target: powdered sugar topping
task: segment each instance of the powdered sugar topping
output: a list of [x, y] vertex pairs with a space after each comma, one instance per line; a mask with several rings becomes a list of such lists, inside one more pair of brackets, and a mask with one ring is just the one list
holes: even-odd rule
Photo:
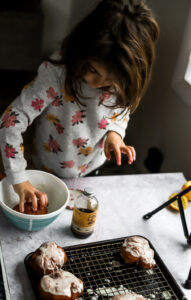
[[109, 300], [118, 300], [122, 299], [123, 300], [145, 300], [147, 299], [142, 296], [143, 295], [138, 295], [134, 293], [128, 293], [123, 295], [117, 296], [115, 296], [111, 299]]
[[81, 280], [80, 280], [70, 272], [64, 271], [62, 269], [48, 275], [44, 275], [41, 280], [41, 288], [46, 292], [56, 295], [60, 295], [70, 297], [72, 293], [82, 293], [83, 289], [83, 284]]
[[65, 254], [62, 250], [62, 249], [58, 247], [56, 243], [52, 242], [46, 242], [42, 244], [39, 249], [41, 254], [36, 257], [37, 264], [38, 264], [41, 269], [43, 269], [45, 275], [46, 271], [46, 270], [53, 271], [64, 265], [65, 258]]
[[147, 240], [141, 237], [138, 236], [134, 237], [126, 238], [123, 244], [123, 246], [125, 249], [125, 251], [130, 253], [131, 255], [135, 257], [140, 258], [140, 261], [145, 262], [143, 263], [151, 265], [155, 264], [154, 255], [154, 251], [151, 249]]

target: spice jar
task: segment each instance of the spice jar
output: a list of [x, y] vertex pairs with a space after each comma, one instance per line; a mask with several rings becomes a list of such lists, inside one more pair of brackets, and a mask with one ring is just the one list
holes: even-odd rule
[[97, 214], [98, 206], [98, 201], [96, 197], [95, 197], [92, 189], [90, 188], [85, 188], [78, 197], [76, 197], [74, 205], [71, 229], [74, 234], [75, 235], [80, 238], [85, 238], [89, 236], [93, 233]]

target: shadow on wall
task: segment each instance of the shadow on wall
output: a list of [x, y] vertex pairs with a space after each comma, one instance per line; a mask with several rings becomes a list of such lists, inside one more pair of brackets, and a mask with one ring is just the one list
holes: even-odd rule
[[149, 172], [154, 173], [159, 173], [161, 168], [162, 163], [164, 159], [164, 157], [162, 153], [158, 148], [152, 147], [150, 148], [149, 148], [147, 156], [145, 160], [144, 161], [144, 165], [148, 170]]

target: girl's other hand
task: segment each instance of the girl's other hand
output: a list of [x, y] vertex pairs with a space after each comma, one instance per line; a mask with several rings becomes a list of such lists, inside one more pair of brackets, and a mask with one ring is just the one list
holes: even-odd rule
[[24, 203], [27, 202], [32, 202], [32, 206], [34, 211], [38, 210], [37, 209], [38, 204], [37, 202], [39, 199], [40, 206], [41, 208], [47, 206], [48, 202], [48, 198], [46, 194], [38, 190], [28, 181], [13, 185], [14, 191], [19, 195], [20, 199], [19, 208], [20, 212], [24, 212]]
[[117, 165], [121, 165], [121, 153], [126, 154], [128, 158], [128, 163], [131, 164], [135, 161], [136, 157], [136, 153], [134, 147], [126, 145], [119, 134], [113, 131], [109, 131], [107, 135], [106, 142], [105, 140], [104, 150], [107, 160], [110, 160], [111, 158], [111, 151], [115, 151], [114, 152], [116, 159]]

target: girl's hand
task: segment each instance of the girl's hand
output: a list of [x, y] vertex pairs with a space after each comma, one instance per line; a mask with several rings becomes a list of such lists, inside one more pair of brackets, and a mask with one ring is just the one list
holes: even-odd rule
[[19, 195], [20, 199], [19, 208], [20, 212], [24, 212], [24, 203], [27, 202], [32, 202], [32, 206], [34, 211], [38, 210], [37, 209], [38, 204], [37, 202], [39, 199], [40, 207], [44, 207], [47, 206], [48, 202], [48, 198], [46, 194], [38, 190], [28, 181], [25, 182], [21, 182], [23, 183], [13, 185], [14, 191]]
[[121, 153], [123, 153], [127, 155], [129, 164], [132, 164], [133, 162], [136, 158], [136, 153], [134, 147], [125, 145], [125, 144], [120, 135], [117, 133], [113, 131], [109, 131], [107, 135], [106, 142], [105, 140], [104, 150], [107, 160], [110, 160], [111, 158], [111, 151], [115, 151], [114, 152], [116, 159], [117, 165], [121, 165]]

